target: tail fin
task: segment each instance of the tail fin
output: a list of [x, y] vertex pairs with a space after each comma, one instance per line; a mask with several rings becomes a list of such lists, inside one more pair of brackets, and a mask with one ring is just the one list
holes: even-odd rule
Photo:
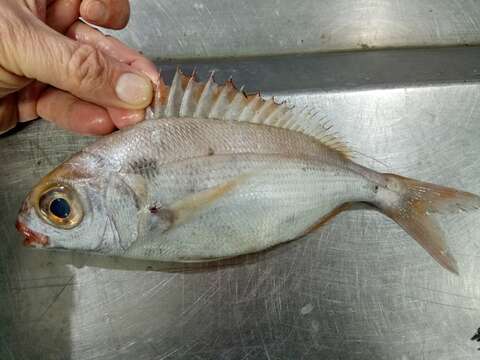
[[468, 211], [480, 208], [480, 197], [470, 193], [419, 181], [391, 174], [384, 174], [385, 180], [384, 186], [378, 188], [376, 206], [386, 215], [395, 221], [421, 245], [441, 265], [448, 270], [458, 275], [458, 269], [456, 261], [450, 253], [444, 239], [444, 235], [437, 223], [429, 214], [434, 213], [449, 213], [463, 211]]

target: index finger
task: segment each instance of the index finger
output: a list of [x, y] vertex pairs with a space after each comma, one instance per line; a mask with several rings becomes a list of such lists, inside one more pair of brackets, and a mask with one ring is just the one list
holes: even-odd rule
[[130, 48], [117, 39], [111, 36], [106, 36], [100, 31], [91, 27], [80, 20], [78, 20], [68, 29], [65, 35], [77, 41], [95, 46], [98, 49], [109, 56], [121, 62], [131, 65], [132, 67], [141, 71], [146, 75], [155, 83], [158, 79], [159, 74], [156, 67], [152, 62], [135, 50]]

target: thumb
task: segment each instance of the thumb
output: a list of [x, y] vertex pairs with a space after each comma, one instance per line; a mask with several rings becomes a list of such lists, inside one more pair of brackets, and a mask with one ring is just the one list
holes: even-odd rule
[[79, 43], [56, 32], [37, 19], [32, 16], [31, 21], [15, 29], [13, 33], [16, 38], [3, 43], [11, 44], [9, 59], [13, 59], [13, 66], [9, 70], [18, 75], [37, 80], [68, 92], [82, 99], [99, 105], [132, 109], [142, 109], [149, 105], [152, 99], [153, 89], [151, 81], [139, 71], [126, 64], [115, 60], [89, 44]]

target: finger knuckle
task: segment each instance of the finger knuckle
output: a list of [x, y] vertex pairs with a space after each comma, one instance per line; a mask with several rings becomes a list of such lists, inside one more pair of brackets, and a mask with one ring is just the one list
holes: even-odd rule
[[75, 85], [79, 87], [90, 86], [93, 84], [97, 84], [104, 81], [106, 68], [106, 63], [102, 54], [94, 46], [87, 44], [80, 44], [73, 52], [68, 65], [69, 73]]
[[10, 13], [7, 8], [5, 12], [0, 14], [0, 32], [1, 36], [0, 47], [0, 64], [9, 69], [13, 69], [19, 72], [18, 58], [19, 54], [25, 53], [26, 48], [27, 50], [26, 44], [31, 43], [34, 38], [31, 27], [23, 16], [18, 15], [14, 13]]

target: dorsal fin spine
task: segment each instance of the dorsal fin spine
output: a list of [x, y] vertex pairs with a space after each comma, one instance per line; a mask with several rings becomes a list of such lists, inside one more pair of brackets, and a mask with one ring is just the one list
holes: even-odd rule
[[263, 124], [267, 124], [268, 116], [270, 110], [275, 104], [273, 100], [274, 99], [269, 99], [264, 102], [255, 115], [252, 120], [252, 122], [257, 123], [261, 123], [263, 119]]
[[228, 98], [228, 93], [229, 91], [227, 86], [224, 86], [221, 90], [218, 96], [212, 106], [208, 115], [208, 117], [214, 118], [223, 119], [224, 111], [226, 107], [227, 107], [229, 103]]
[[213, 72], [212, 72], [207, 82], [204, 86], [199, 99], [197, 108], [194, 113], [193, 117], [206, 117], [210, 111], [211, 101], [213, 94], [213, 89], [215, 85], [213, 78]]
[[285, 112], [288, 111], [288, 107], [283, 103], [278, 105], [271, 114], [267, 116], [264, 123], [268, 125], [276, 125]]
[[209, 79], [205, 84], [196, 81], [194, 72], [191, 76], [184, 76], [178, 68], [170, 86], [165, 85], [161, 75], [154, 87], [155, 93], [152, 104], [146, 111], [146, 118], [151, 119], [166, 117], [185, 117], [208, 118], [232, 121], [241, 121], [266, 125], [298, 132], [314, 138], [325, 146], [339, 152], [343, 156], [349, 159], [350, 153], [346, 144], [339, 139], [338, 134], [330, 132], [331, 126], [330, 122], [317, 119], [318, 113], [312, 113], [306, 106], [298, 111], [289, 108], [285, 102], [276, 103], [273, 98], [266, 100], [258, 93], [247, 96], [243, 91], [243, 86], [238, 91], [231, 79], [227, 80], [224, 85], [220, 86], [214, 81], [214, 72], [211, 72]]
[[174, 77], [170, 88], [166, 105], [165, 110], [165, 115], [171, 117], [178, 116], [179, 110], [180, 105], [183, 98], [184, 91], [183, 91], [181, 83], [181, 73], [177, 70]]
[[184, 95], [180, 106], [179, 115], [180, 117], [184, 117], [193, 116], [193, 114], [195, 110], [196, 102], [194, 98], [194, 90], [196, 82], [195, 81], [193, 76], [192, 76], [189, 81], [186, 88], [185, 89]]

